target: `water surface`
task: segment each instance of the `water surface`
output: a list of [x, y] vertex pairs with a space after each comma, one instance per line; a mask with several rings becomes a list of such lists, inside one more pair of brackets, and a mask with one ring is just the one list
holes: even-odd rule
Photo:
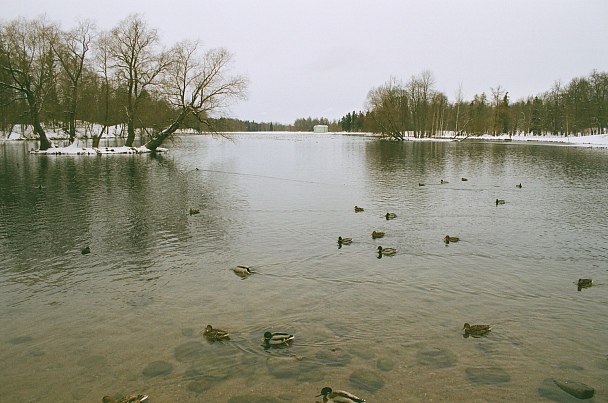
[[[608, 154], [603, 150], [539, 144], [427, 143], [396, 143], [361, 137], [303, 134], [234, 134], [231, 140], [199, 136], [177, 138], [169, 153], [159, 155], [63, 156], [29, 155], [30, 144], [0, 143], [0, 395], [3, 401], [101, 401], [101, 396], [146, 393], [155, 401], [250, 401], [256, 396], [269, 396], [282, 401], [311, 402], [323, 386], [346, 389], [370, 401], [542, 401], [551, 396], [543, 387], [548, 378], [570, 379], [596, 387], [595, 401], [607, 401], [608, 300], [606, 296], [608, 245]], [[259, 339], [265, 330], [292, 332], [297, 338], [290, 348], [264, 350]], [[200, 332], [208, 323], [232, 332], [231, 342], [207, 343]], [[463, 322], [492, 324], [493, 332], [485, 338], [462, 338]], [[243, 281], [229, 269], [238, 264], [251, 265], [259, 272]], [[593, 278], [599, 285], [578, 292], [575, 282], [580, 277]], [[496, 368], [500, 376], [476, 379], [477, 368]], [[398, 248], [397, 255], [378, 258], [377, 246]], [[148, 366], [158, 360], [169, 364], [170, 370], [157, 374]], [[362, 371], [369, 374], [367, 387], [351, 380]], [[353, 244], [337, 248], [337, 236], [354, 238]], [[461, 241], [447, 245], [441, 239], [447, 234], [460, 237]], [[385, 231], [385, 238], [372, 240], [371, 230]], [[397, 219], [386, 221], [385, 212], [396, 212]], [[354, 213], [354, 205], [364, 206], [365, 212]], [[199, 209], [200, 214], [188, 215], [189, 208]], [[497, 197], [507, 202], [496, 207]], [[89, 245], [91, 254], [80, 254]]]

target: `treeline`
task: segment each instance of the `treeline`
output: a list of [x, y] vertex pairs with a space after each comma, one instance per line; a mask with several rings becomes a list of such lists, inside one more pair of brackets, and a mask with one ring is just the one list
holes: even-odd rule
[[606, 133], [608, 126], [608, 73], [594, 71], [587, 77], [574, 78], [567, 86], [558, 81], [547, 92], [511, 103], [507, 90], [499, 86], [491, 89], [491, 94], [475, 95], [471, 101], [464, 101], [461, 88], [456, 93], [455, 102], [449, 102], [446, 95], [434, 89], [434, 79], [431, 72], [423, 71], [420, 75], [412, 77], [407, 83], [393, 77], [384, 84], [369, 91], [366, 101], [366, 112], [349, 113], [340, 120], [343, 130], [373, 132], [395, 139], [402, 139], [407, 136], [422, 137], [441, 136], [448, 132], [461, 135], [500, 134], [514, 134], [521, 133], [535, 135], [551, 134], [560, 135], [578, 135]]
[[326, 118], [313, 118], [309, 117], [296, 119], [293, 124], [285, 124], [277, 122], [261, 122], [224, 118], [221, 119], [216, 126], [226, 132], [254, 132], [277, 131], [285, 131], [312, 132], [315, 125], [327, 125], [330, 132], [343, 131], [341, 122], [334, 120], [331, 121]]

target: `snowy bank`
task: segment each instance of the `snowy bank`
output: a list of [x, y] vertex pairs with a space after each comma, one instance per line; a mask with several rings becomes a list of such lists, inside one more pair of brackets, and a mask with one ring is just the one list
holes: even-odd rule
[[608, 148], [608, 134], [569, 136], [565, 136], [543, 135], [537, 136], [529, 134], [522, 134], [512, 135], [504, 134], [495, 136], [488, 134], [477, 136], [455, 136], [449, 133], [442, 137], [436, 137], [418, 138], [410, 136], [404, 138], [405, 141], [477, 141], [500, 142], [530, 142], [545, 143], [564, 144], [589, 147]]
[[[118, 147], [102, 147], [90, 148], [80, 147], [74, 144], [66, 147], [55, 147], [44, 150], [32, 150], [31, 153], [38, 154], [63, 155], [93, 155], [116, 154], [137, 154], [152, 153], [153, 151], [143, 146], [137, 147], [128, 147], [124, 146]], [[158, 148], [153, 152], [165, 152], [169, 149], [163, 148]]]

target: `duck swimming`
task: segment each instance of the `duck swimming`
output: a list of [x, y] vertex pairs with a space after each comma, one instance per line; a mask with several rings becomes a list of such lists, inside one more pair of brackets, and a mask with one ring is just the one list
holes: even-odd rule
[[579, 292], [582, 288], [587, 288], [591, 287], [593, 283], [592, 280], [593, 279], [584, 278], [580, 278], [577, 283], [578, 289]]
[[86, 255], [84, 254], [89, 254], [91, 251], [89, 246], [87, 246], [81, 250], [81, 254]]
[[505, 204], [505, 200], [501, 199], [496, 199], [496, 205], [503, 204]]
[[356, 212], [363, 212], [364, 210], [364, 208], [356, 206], [354, 208], [355, 213]]
[[207, 325], [207, 326], [202, 332], [203, 334], [207, 339], [215, 341], [220, 340], [228, 340], [230, 339], [229, 335], [230, 334], [225, 331], [220, 329], [214, 329], [211, 325]]
[[255, 272], [251, 270], [251, 267], [244, 265], [238, 265], [232, 269], [234, 273], [241, 277], [245, 278], [246, 277], [251, 274], [255, 273]]
[[398, 251], [394, 248], [383, 248], [382, 246], [378, 246], [378, 248], [377, 249], [379, 254], [386, 255], [393, 255]]
[[323, 402], [325, 403], [329, 402], [342, 403], [365, 403], [365, 400], [345, 391], [339, 390], [334, 391], [329, 387], [324, 387], [321, 391], [316, 397], [323, 396]]
[[387, 220], [396, 218], [398, 216], [394, 213], [386, 213], [385, 217]]
[[480, 336], [485, 334], [491, 331], [491, 326], [487, 325], [470, 325], [469, 323], [465, 323], [463, 329], [467, 335]]
[[518, 188], [522, 188], [522, 184], [520, 183], [518, 184], [516, 184], [515, 187]]
[[338, 244], [347, 245], [352, 243], [352, 238], [342, 238], [340, 235], [338, 238]]
[[447, 245], [448, 244], [451, 242], [457, 242], [459, 241], [459, 237], [455, 237], [447, 235], [444, 237], [444, 241]]
[[290, 334], [282, 332], [272, 332], [266, 331], [262, 339], [266, 346], [275, 346], [284, 345], [288, 346], [290, 342], [294, 340], [294, 336]]
[[199, 209], [195, 209], [191, 208], [189, 210], [189, 215], [199, 214], [200, 213]]
[[377, 231], [373, 231], [372, 234], [372, 238], [375, 239], [384, 237], [385, 233], [383, 232]]

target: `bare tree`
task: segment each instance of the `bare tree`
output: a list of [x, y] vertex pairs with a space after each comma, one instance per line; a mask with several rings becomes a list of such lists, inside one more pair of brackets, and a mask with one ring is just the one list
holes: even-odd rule
[[371, 112], [375, 123], [380, 127], [381, 133], [391, 138], [398, 140], [402, 140], [407, 130], [407, 126], [409, 110], [409, 100], [403, 85], [401, 81], [392, 76], [385, 84], [377, 88], [370, 90], [367, 96], [366, 105], [367, 109]]
[[14, 90], [17, 95], [16, 100], [25, 100], [28, 106], [29, 121], [40, 141], [40, 150], [45, 150], [52, 147], [41, 124], [41, 113], [48, 95], [53, 88], [55, 77], [54, 64], [53, 45], [56, 40], [57, 27], [47, 22], [44, 16], [34, 20], [29, 21], [22, 18], [16, 19], [1, 27], [0, 34], [0, 67], [6, 74], [2, 75], [7, 79], [0, 81], [1, 86]]
[[127, 105], [126, 109], [127, 121], [127, 139], [124, 145], [132, 147], [135, 137], [135, 128], [137, 121], [138, 105], [148, 89], [158, 84], [158, 78], [170, 62], [165, 51], [159, 50], [159, 38], [156, 30], [149, 28], [140, 15], [134, 13], [121, 22], [110, 32], [112, 66], [117, 74], [119, 79], [127, 89]]
[[68, 121], [68, 126], [70, 142], [71, 144], [75, 138], [76, 123], [75, 125], [78, 92], [81, 81], [86, 56], [92, 41], [92, 32], [94, 28], [94, 24], [88, 19], [79, 23], [77, 27], [71, 31], [60, 33], [58, 37], [60, 39], [54, 45], [54, 49], [69, 87], [66, 92], [65, 96], [66, 100], [66, 109], [65, 114]]
[[191, 116], [214, 132], [213, 122], [209, 119], [223, 112], [233, 102], [246, 97], [247, 79], [238, 75], [233, 76], [229, 75], [231, 69], [232, 57], [228, 51], [222, 48], [209, 50], [201, 56], [198, 42], [184, 41], [176, 45], [171, 52], [170, 63], [164, 75], [163, 90], [167, 100], [177, 111], [177, 116], [168, 127], [156, 135], [144, 145], [149, 149], [154, 150], [158, 147], [182, 125], [187, 116]]

